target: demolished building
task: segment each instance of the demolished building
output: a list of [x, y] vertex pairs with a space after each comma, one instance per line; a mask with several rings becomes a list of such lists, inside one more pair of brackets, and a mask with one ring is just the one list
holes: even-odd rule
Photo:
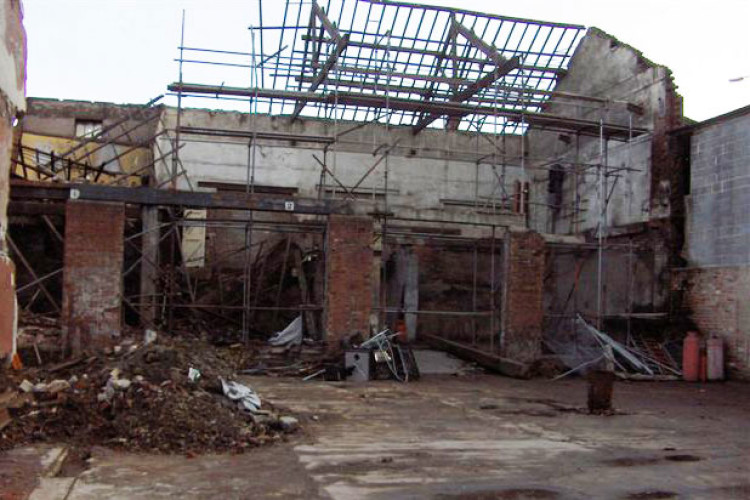
[[[669, 70], [599, 29], [391, 1], [344, 3], [287, 5], [288, 17], [307, 21], [257, 31], [259, 52], [243, 53], [180, 46], [180, 79], [168, 86], [178, 106], [164, 106], [159, 98], [140, 106], [30, 98], [11, 150], [7, 245], [18, 272], [15, 291], [21, 310], [60, 317], [63, 329], [61, 345], [68, 354], [115, 342], [126, 328], [174, 330], [179, 324], [211, 332], [235, 331], [241, 339], [277, 331], [301, 313], [306, 333], [336, 351], [349, 336], [403, 324], [409, 339], [429, 340], [505, 369], [507, 361], [528, 365], [542, 358], [554, 341], [566, 340], [579, 314], [602, 330], [620, 332], [624, 341], [647, 351], [680, 341], [689, 328], [726, 338], [734, 375], [750, 376], [749, 325], [740, 299], [747, 260], [739, 195], [713, 199], [722, 192], [740, 193], [748, 156], [746, 111], [695, 126], [682, 115], [682, 102]], [[184, 80], [182, 68], [203, 63], [218, 67], [210, 82]], [[252, 76], [245, 85], [225, 85], [218, 71], [239, 66]], [[732, 251], [717, 238], [723, 227], [733, 228]], [[15, 333], [3, 330], [3, 352], [13, 353]], [[725, 303], [702, 287], [705, 279], [731, 299]], [[13, 293], [3, 292], [2, 308], [14, 303]], [[23, 110], [23, 99], [9, 94], [13, 107]], [[218, 108], [239, 101], [242, 111]], [[358, 6], [368, 14], [365, 22], [356, 15]]]

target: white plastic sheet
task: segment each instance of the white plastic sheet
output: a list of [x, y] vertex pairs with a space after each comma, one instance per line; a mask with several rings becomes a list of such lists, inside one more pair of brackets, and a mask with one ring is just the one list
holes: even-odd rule
[[261, 401], [258, 395], [249, 387], [233, 381], [226, 381], [222, 378], [220, 378], [224, 395], [231, 400], [237, 402], [241, 409], [252, 412], [260, 411], [261, 405]]
[[302, 341], [302, 317], [301, 315], [296, 318], [283, 330], [277, 333], [268, 340], [268, 343], [273, 346], [299, 345]]

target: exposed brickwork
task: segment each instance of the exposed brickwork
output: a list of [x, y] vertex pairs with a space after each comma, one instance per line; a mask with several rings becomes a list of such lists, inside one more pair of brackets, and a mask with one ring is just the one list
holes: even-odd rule
[[[491, 310], [491, 282], [492, 258], [489, 241], [484, 240], [476, 251], [476, 294], [474, 294], [474, 247], [463, 242], [454, 246], [427, 244], [414, 246], [414, 251], [419, 257], [419, 309], [424, 310], [471, 312], [476, 296], [476, 310], [485, 312]], [[455, 341], [469, 343], [476, 342], [484, 346], [489, 344], [491, 334], [491, 322], [489, 316], [471, 318], [460, 316], [421, 314], [418, 318], [418, 331]], [[495, 260], [496, 284], [501, 282], [500, 276], [502, 265], [502, 241], [497, 240], [495, 247]], [[389, 298], [389, 305], [393, 306], [400, 297]], [[499, 327], [499, 321], [495, 321], [496, 334]], [[496, 305], [500, 307], [498, 294]]]
[[326, 309], [325, 325], [326, 339], [331, 349], [337, 349], [340, 339], [357, 332], [368, 334], [372, 295], [372, 267], [373, 252], [371, 247], [373, 235], [373, 221], [368, 217], [361, 217], [332, 215], [329, 219], [326, 263], [327, 268]]
[[528, 362], [537, 359], [541, 352], [541, 342], [543, 323], [543, 275], [545, 264], [545, 242], [537, 233], [528, 232], [524, 233], [510, 233], [505, 242], [506, 254], [505, 259], [506, 287], [503, 308], [505, 316], [503, 342], [503, 355], [516, 361]]
[[63, 290], [63, 330], [68, 348], [75, 354], [86, 348], [104, 346], [120, 335], [121, 319], [120, 299], [122, 291], [121, 275], [123, 262], [124, 204], [83, 201], [68, 201], [66, 208], [66, 221]]
[[683, 306], [699, 331], [707, 337], [711, 335], [721, 336], [725, 340], [726, 355], [730, 376], [737, 378], [750, 379], [750, 303], [747, 299], [750, 295], [750, 267], [714, 267], [716, 268], [692, 269], [675, 274], [674, 289], [683, 293]]
[[0, 255], [0, 359], [6, 358], [14, 352], [15, 344], [16, 318], [15, 283], [14, 282], [14, 266], [12, 261], [7, 257]]

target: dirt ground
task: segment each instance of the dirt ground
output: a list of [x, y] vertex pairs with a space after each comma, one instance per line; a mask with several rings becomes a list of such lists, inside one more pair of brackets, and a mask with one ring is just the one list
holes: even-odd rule
[[[345, 499], [374, 498], [496, 499], [541, 498], [750, 498], [750, 385], [738, 383], [696, 384], [679, 383], [617, 382], [615, 386], [615, 416], [585, 415], [586, 384], [583, 380], [545, 381], [521, 381], [490, 375], [429, 376], [410, 384], [382, 381], [359, 384], [257, 377], [243, 379], [272, 403], [289, 408], [302, 418], [304, 429], [285, 443], [241, 455], [167, 456], [132, 454], [94, 448], [87, 470], [40, 482], [32, 498], [92, 499], [97, 498], [322, 498]], [[17, 459], [28, 466], [30, 450], [16, 450]], [[0, 456], [0, 470], [13, 471], [7, 462], [13, 455]]]

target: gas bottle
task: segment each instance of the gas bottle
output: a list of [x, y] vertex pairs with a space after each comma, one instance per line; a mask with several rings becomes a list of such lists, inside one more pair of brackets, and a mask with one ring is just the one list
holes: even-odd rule
[[696, 382], [700, 380], [700, 339], [697, 332], [691, 331], [686, 336], [683, 343], [683, 377], [685, 381]]
[[724, 363], [723, 340], [719, 337], [713, 336], [707, 340], [707, 377], [709, 381], [718, 381], [724, 379]]

